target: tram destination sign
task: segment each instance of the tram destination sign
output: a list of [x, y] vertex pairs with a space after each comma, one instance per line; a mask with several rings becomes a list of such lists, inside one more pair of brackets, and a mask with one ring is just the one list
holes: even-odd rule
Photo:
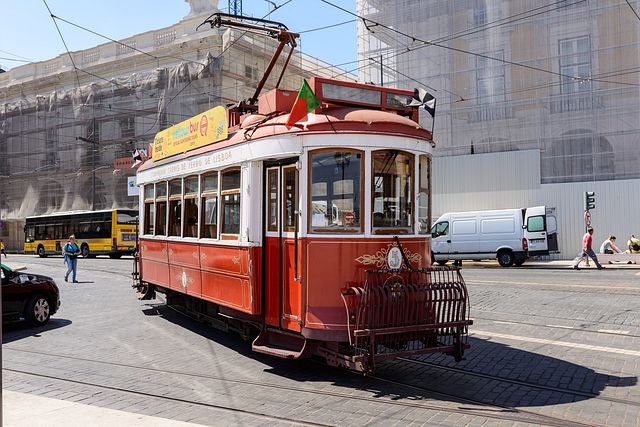
[[168, 128], [158, 133], [154, 139], [152, 157], [154, 161], [159, 160], [213, 143], [226, 139], [228, 135], [227, 113], [224, 107], [218, 106]]

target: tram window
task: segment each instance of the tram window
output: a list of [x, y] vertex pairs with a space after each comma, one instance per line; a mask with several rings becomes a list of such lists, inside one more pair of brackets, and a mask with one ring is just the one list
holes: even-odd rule
[[373, 227], [374, 233], [382, 234], [390, 232], [397, 233], [409, 233], [413, 223], [412, 207], [414, 156], [397, 150], [375, 151], [372, 156], [372, 189]]
[[268, 186], [269, 190], [268, 192], [269, 196], [268, 203], [268, 222], [267, 226], [268, 231], [278, 231], [278, 169], [273, 169], [268, 171]]
[[213, 174], [202, 176], [202, 194], [201, 198], [202, 214], [202, 226], [201, 237], [206, 238], [218, 238], [218, 232], [217, 226], [218, 222], [218, 174], [217, 172]]
[[198, 177], [190, 177], [184, 179], [184, 222], [183, 237], [198, 237], [198, 201], [197, 197], [198, 187]]
[[418, 234], [429, 234], [431, 230], [430, 223], [431, 225], [431, 158], [426, 155], [421, 155], [419, 159], [419, 179], [418, 202]]
[[154, 234], [154, 230], [155, 206], [153, 202], [149, 203], [145, 202], [145, 206], [144, 229], [144, 234], [148, 234], [152, 235]]
[[167, 185], [166, 181], [156, 184], [156, 199], [155, 232], [156, 235], [166, 235], [167, 204]]
[[362, 224], [360, 215], [362, 199], [361, 179], [363, 172], [362, 153], [353, 151], [322, 151], [310, 154], [310, 180], [311, 184], [310, 213], [310, 232], [361, 232]]
[[221, 181], [222, 209], [222, 223], [221, 230], [222, 234], [239, 234], [240, 230], [240, 204], [241, 200], [240, 189], [240, 169], [223, 172]]
[[144, 218], [143, 233], [154, 235], [154, 215], [155, 211], [154, 198], [154, 188], [153, 184], [149, 185], [144, 185]]
[[284, 231], [295, 231], [296, 224], [297, 198], [297, 171], [295, 167], [290, 167], [283, 170], [283, 197], [285, 205], [283, 211], [283, 223]]
[[168, 236], [181, 236], [182, 203], [182, 179], [174, 180], [169, 183], [169, 223]]

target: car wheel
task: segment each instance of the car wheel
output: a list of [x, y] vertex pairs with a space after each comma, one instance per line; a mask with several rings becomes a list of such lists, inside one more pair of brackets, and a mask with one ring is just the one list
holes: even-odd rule
[[516, 266], [520, 266], [524, 264], [525, 262], [524, 258], [519, 260], [515, 260], [514, 263]]
[[512, 251], [508, 250], [501, 250], [497, 255], [498, 262], [500, 266], [505, 267], [510, 267], [513, 265], [514, 261], [514, 256]]
[[41, 295], [37, 295], [31, 299], [27, 306], [25, 319], [30, 323], [35, 326], [41, 326], [45, 324], [49, 321], [50, 317], [50, 306], [49, 302], [47, 298]]
[[448, 260], [438, 260], [435, 262], [441, 266], [443, 266], [447, 264]]
[[90, 252], [88, 244], [84, 243], [83, 243], [81, 247], [81, 253], [84, 258], [88, 258], [90, 256]]
[[44, 247], [45, 246], [39, 245], [37, 249], [37, 252], [38, 256], [42, 258], [46, 257], [46, 253]]

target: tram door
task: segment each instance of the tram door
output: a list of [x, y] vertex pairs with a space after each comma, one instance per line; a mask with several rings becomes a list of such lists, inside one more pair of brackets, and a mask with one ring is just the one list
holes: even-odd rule
[[294, 162], [298, 159], [293, 159], [274, 166], [266, 166], [265, 181], [265, 285], [265, 321], [269, 325], [296, 331], [301, 331], [300, 322], [302, 313], [302, 289], [300, 279], [295, 276], [300, 274], [295, 264], [298, 260], [295, 253], [299, 246], [297, 241], [299, 225], [297, 219], [298, 195], [298, 171]]

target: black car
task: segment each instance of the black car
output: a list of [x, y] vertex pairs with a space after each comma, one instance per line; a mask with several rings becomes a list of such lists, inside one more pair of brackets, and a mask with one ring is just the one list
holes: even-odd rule
[[41, 326], [48, 322], [49, 318], [57, 311], [60, 305], [60, 295], [59, 290], [53, 279], [46, 276], [30, 273], [0, 264], [1, 271], [2, 301], [2, 315], [3, 321], [19, 320], [23, 318], [35, 326]]

